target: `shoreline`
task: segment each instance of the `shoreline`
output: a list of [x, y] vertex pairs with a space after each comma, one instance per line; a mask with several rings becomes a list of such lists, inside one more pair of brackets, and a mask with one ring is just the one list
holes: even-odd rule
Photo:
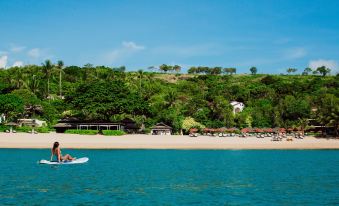
[[205, 136], [193, 137], [177, 135], [166, 136], [146, 135], [141, 134], [118, 136], [88, 135], [65, 134], [59, 133], [36, 134], [20, 133], [0, 133], [0, 148], [15, 149], [50, 149], [54, 141], [59, 141], [62, 148], [69, 149], [166, 149], [189, 150], [297, 150], [320, 149], [339, 149], [339, 139], [327, 139], [317, 138], [310, 136], [303, 139], [293, 139], [293, 141], [271, 141], [271, 138], [261, 138], [249, 137], [245, 138], [233, 137], [215, 137]]

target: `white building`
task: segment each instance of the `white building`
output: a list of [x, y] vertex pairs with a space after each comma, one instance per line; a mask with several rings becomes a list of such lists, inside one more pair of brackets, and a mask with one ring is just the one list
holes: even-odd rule
[[156, 124], [156, 125], [152, 127], [151, 132], [152, 135], [171, 135], [172, 133], [172, 127], [169, 126], [163, 123], [160, 123]]
[[0, 123], [6, 122], [5, 121], [6, 119], [4, 114], [1, 114], [0, 117]]
[[241, 102], [233, 101], [230, 103], [233, 107], [233, 113], [235, 114], [240, 112], [244, 109], [245, 105]]
[[44, 121], [36, 119], [18, 119], [18, 124], [21, 126], [33, 126], [33, 125], [37, 127], [47, 126], [47, 125], [46, 121]]

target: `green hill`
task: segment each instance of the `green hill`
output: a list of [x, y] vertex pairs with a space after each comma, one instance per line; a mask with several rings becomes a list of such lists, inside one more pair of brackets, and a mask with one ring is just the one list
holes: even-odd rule
[[[90, 66], [84, 67], [69, 66], [65, 68], [47, 64], [42, 66], [31, 65], [0, 70], [0, 112], [6, 115], [9, 120], [14, 120], [20, 117], [36, 117], [46, 120], [52, 125], [60, 118], [75, 117], [85, 121], [118, 121], [127, 117], [136, 121], [139, 125], [143, 124], [148, 128], [158, 122], [163, 122], [173, 127], [176, 132], [182, 129], [183, 121], [191, 117], [198, 123], [210, 128], [229, 127], [302, 127], [308, 119], [316, 119], [324, 125], [330, 125], [338, 128], [339, 86], [339, 76], [295, 75], [235, 74], [231, 75], [217, 74], [167, 74], [141, 71], [135, 72], [127, 72], [122, 68], [94, 67]], [[230, 101], [237, 101], [245, 104], [245, 108], [242, 112], [234, 114]]]

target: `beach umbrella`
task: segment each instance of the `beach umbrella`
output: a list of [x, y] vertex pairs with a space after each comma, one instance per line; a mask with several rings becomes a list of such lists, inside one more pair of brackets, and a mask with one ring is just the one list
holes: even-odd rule
[[284, 128], [280, 128], [279, 131], [281, 133], [286, 133], [286, 129]]
[[196, 128], [191, 128], [189, 131], [189, 133], [194, 133], [198, 132], [198, 129]]
[[211, 130], [208, 128], [204, 128], [203, 131], [205, 133], [207, 133]]
[[273, 132], [273, 129], [271, 128], [266, 128], [265, 127], [264, 132], [271, 133]]
[[225, 131], [225, 128], [219, 128], [215, 129], [215, 132], [221, 133]]
[[292, 128], [288, 128], [287, 130], [288, 132], [292, 132], [294, 129]]
[[233, 132], [235, 130], [232, 128], [228, 128], [227, 131], [229, 132]]
[[262, 133], [264, 131], [260, 128], [256, 128], [255, 131], [257, 133]]
[[241, 128], [241, 133], [246, 133], [250, 132], [250, 128], [243, 128], [242, 130]]

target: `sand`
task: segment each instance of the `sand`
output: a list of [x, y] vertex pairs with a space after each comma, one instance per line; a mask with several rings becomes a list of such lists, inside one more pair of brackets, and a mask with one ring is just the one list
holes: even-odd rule
[[245, 138], [235, 137], [215, 137], [205, 136], [193, 137], [176, 135], [168, 136], [142, 135], [107, 136], [99, 135], [87, 135], [65, 134], [54, 133], [44, 134], [12, 133], [0, 133], [0, 148], [50, 148], [55, 141], [59, 141], [62, 147], [62, 148], [77, 149], [339, 149], [339, 139], [328, 139], [311, 137], [307, 137], [304, 139], [293, 139], [293, 141], [271, 141], [271, 138], [261, 138], [249, 137]]

